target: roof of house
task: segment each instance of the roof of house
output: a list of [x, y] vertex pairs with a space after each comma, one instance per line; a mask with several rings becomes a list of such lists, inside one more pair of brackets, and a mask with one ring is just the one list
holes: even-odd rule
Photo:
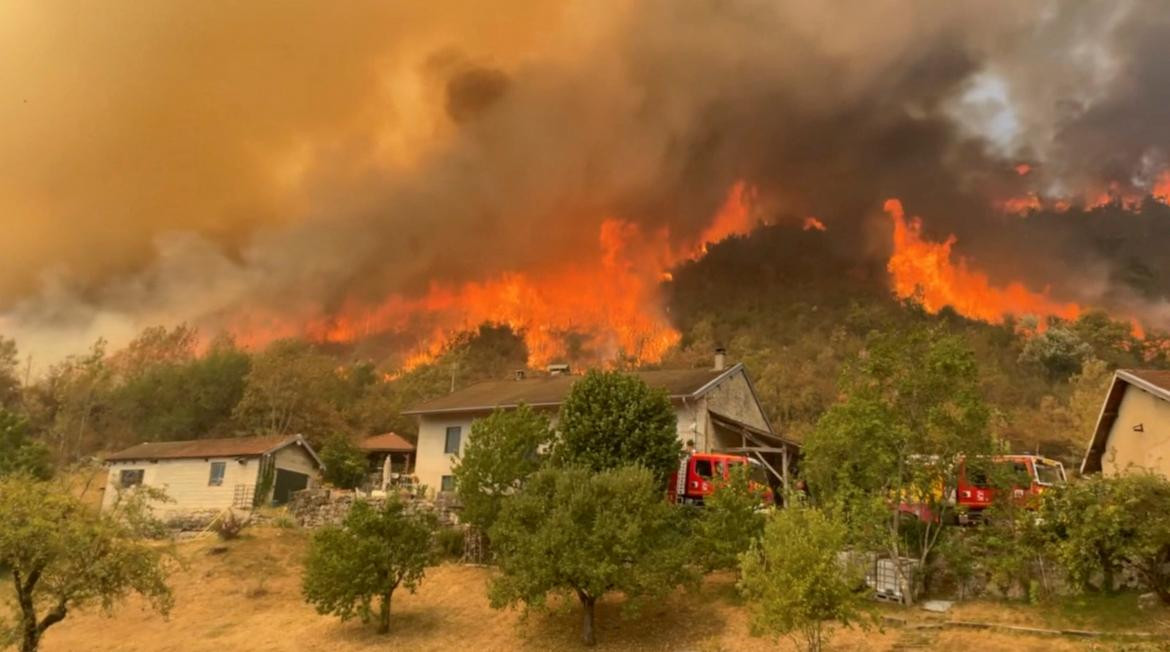
[[286, 446], [299, 443], [320, 464], [316, 454], [300, 435], [269, 435], [263, 436], [208, 439], [159, 442], [144, 442], [107, 456], [106, 461], [208, 458], [215, 457], [252, 457], [270, 453]]
[[1134, 369], [1120, 369], [1115, 372], [1114, 377], [1101, 408], [1095, 429], [1080, 468], [1082, 474], [1102, 471], [1101, 462], [1107, 448], [1109, 436], [1127, 387], [1135, 386], [1163, 400], [1170, 402], [1170, 371]]
[[385, 433], [378, 435], [374, 435], [366, 438], [358, 445], [363, 451], [372, 452], [415, 452], [416, 446], [401, 436], [395, 433]]
[[[521, 404], [537, 407], [559, 405], [567, 395], [573, 385], [582, 376], [563, 375], [513, 380], [507, 380], [483, 382], [421, 404], [403, 412], [403, 414], [423, 414], [493, 410], [502, 407], [515, 407]], [[725, 378], [742, 370], [742, 363], [723, 370], [705, 369], [685, 369], [640, 371], [632, 373], [651, 387], [665, 389], [672, 400], [699, 396]]]

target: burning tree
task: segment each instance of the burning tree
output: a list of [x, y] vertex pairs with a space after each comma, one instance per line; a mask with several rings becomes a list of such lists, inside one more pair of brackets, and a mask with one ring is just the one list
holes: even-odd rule
[[[847, 368], [840, 381], [844, 397], [825, 414], [806, 443], [805, 468], [816, 495], [840, 508], [854, 527], [852, 534], [856, 542], [879, 547], [896, 560], [915, 552], [922, 567], [928, 559], [949, 516], [947, 498], [954, 485], [953, 465], [958, 456], [990, 453], [989, 412], [980, 394], [978, 370], [973, 353], [957, 337], [942, 335], [936, 330], [919, 329], [907, 332], [873, 335], [856, 361]], [[912, 600], [911, 579], [903, 576], [901, 563], [896, 564], [904, 601]]]

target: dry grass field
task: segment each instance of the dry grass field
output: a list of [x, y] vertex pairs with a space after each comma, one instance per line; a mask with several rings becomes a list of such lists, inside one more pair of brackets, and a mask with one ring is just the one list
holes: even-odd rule
[[[42, 647], [46, 651], [266, 651], [323, 650], [356, 651], [394, 649], [413, 650], [583, 650], [577, 639], [579, 618], [574, 610], [555, 610], [523, 618], [517, 611], [495, 611], [488, 606], [484, 588], [490, 570], [447, 563], [431, 571], [417, 593], [396, 595], [390, 635], [382, 636], [358, 622], [342, 623], [333, 617], [321, 616], [302, 601], [299, 590], [300, 562], [308, 536], [304, 531], [258, 527], [242, 539], [223, 545], [211, 537], [177, 545], [184, 566], [171, 577], [177, 604], [168, 619], [145, 610], [133, 599], [109, 618], [97, 612], [74, 613], [47, 633]], [[776, 642], [751, 636], [743, 608], [737, 602], [731, 576], [710, 577], [697, 592], [678, 592], [666, 601], [643, 610], [638, 619], [622, 620], [616, 599], [599, 606], [598, 650], [672, 650], [719, 651], [795, 649], [789, 641]], [[832, 641], [835, 650], [933, 650], [940, 649], [1061, 651], [1066, 650], [1168, 650], [1161, 643], [1136, 643], [952, 629], [925, 630], [887, 625], [881, 631], [842, 630]], [[1059, 627], [1120, 628], [1168, 632], [1165, 613], [1138, 612], [1121, 603], [1111, 610], [1123, 612], [1120, 620], [1094, 605], [1047, 609], [972, 602], [955, 608], [949, 618]], [[889, 607], [885, 614], [926, 623], [928, 613]], [[223, 546], [227, 551], [213, 553], [212, 548]]]

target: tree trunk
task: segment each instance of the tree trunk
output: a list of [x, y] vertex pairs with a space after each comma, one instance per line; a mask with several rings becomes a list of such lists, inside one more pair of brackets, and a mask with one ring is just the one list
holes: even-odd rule
[[588, 646], [593, 646], [596, 642], [594, 630], [594, 619], [596, 598], [590, 596], [582, 591], [578, 590], [577, 593], [583, 609], [583, 619], [582, 632], [583, 642]]
[[393, 588], [382, 597], [380, 613], [380, 619], [378, 633], [385, 634], [389, 633], [390, 617], [391, 601]]

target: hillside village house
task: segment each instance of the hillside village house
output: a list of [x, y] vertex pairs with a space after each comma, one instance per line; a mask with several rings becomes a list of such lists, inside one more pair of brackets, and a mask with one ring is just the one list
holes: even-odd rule
[[1150, 370], [1117, 370], [1102, 405], [1097, 423], [1081, 467], [1082, 474], [1101, 472], [1110, 475], [1124, 473], [1128, 469], [1152, 470], [1170, 478], [1170, 371]]
[[[759, 401], [750, 379], [742, 363], [724, 369], [720, 353], [714, 368], [643, 371], [633, 373], [651, 387], [666, 389], [675, 411], [678, 436], [683, 445], [700, 452], [729, 452], [750, 455], [764, 462], [778, 484], [786, 483], [790, 463], [795, 457], [797, 446], [774, 432]], [[403, 413], [417, 416], [419, 423], [415, 474], [429, 492], [454, 490], [452, 462], [462, 451], [474, 420], [489, 415], [493, 410], [514, 408], [521, 404], [548, 412], [553, 417], [579, 376], [569, 375], [566, 367], [553, 365], [548, 376], [527, 378], [518, 372], [516, 379], [480, 383], [422, 404]]]
[[[120, 492], [139, 486], [161, 488], [173, 502], [154, 505], [154, 509], [161, 515], [210, 510], [251, 509], [254, 504], [287, 502], [292, 492], [309, 487], [318, 482], [321, 462], [309, 444], [299, 435], [266, 436], [141, 443], [107, 457], [108, 479], [103, 498], [103, 508], [110, 508]], [[265, 495], [256, 500], [256, 491], [264, 491]]]

